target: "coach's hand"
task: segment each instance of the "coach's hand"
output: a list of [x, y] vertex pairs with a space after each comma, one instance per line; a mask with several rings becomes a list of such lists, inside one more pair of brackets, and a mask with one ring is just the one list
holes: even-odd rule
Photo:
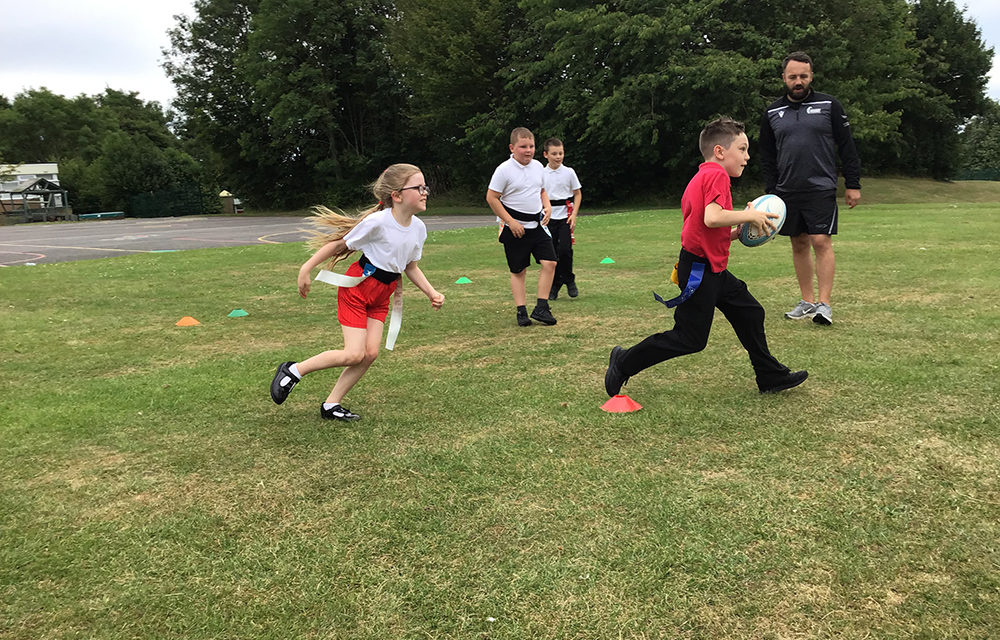
[[861, 194], [859, 189], [845, 189], [845, 201], [849, 208], [853, 208], [859, 203], [861, 198]]

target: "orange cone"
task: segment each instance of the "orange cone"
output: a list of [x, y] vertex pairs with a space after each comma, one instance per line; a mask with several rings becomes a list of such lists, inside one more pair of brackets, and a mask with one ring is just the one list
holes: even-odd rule
[[616, 395], [602, 405], [601, 409], [607, 412], [616, 413], [627, 413], [636, 411], [642, 409], [641, 405], [626, 395]]
[[178, 326], [196, 326], [202, 324], [194, 318], [190, 316], [185, 316], [175, 323], [177, 327]]

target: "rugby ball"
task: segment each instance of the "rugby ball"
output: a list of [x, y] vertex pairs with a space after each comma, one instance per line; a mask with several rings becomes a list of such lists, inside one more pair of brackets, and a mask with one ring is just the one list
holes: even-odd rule
[[786, 218], [786, 205], [780, 197], [772, 194], [766, 194], [755, 199], [752, 203], [752, 208], [763, 211], [778, 214], [778, 218], [774, 222], [777, 228], [767, 235], [757, 235], [754, 225], [744, 223], [738, 226], [738, 239], [744, 245], [750, 247], [761, 246], [773, 238], [781, 228]]

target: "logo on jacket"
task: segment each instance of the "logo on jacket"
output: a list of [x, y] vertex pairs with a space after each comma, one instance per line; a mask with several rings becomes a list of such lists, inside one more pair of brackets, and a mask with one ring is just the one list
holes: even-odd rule
[[808, 114], [820, 114], [824, 111], [819, 107], [807, 107], [806, 112]]

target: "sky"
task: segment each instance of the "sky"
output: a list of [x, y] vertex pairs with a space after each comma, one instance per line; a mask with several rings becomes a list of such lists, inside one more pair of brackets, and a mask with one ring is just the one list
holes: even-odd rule
[[[144, 101], [158, 101], [165, 109], [176, 94], [162, 67], [162, 49], [170, 47], [166, 31], [176, 24], [173, 16], [180, 14], [193, 15], [192, 0], [33, 0], [29, 7], [18, 0], [0, 0], [0, 42], [4, 43], [0, 57], [0, 93], [9, 99], [29, 88], [47, 87], [52, 92], [68, 97], [99, 94], [108, 88], [137, 93]], [[986, 93], [1000, 102], [1000, 0], [957, 0], [956, 5], [966, 8], [966, 16], [975, 20], [987, 45], [995, 49], [994, 63]], [[46, 16], [44, 24], [17, 21], [13, 16], [31, 20], [40, 16]]]

